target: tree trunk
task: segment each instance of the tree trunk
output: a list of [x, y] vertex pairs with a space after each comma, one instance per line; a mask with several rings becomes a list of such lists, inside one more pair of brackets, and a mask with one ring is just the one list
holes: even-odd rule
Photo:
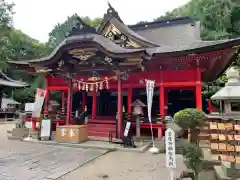
[[190, 131], [190, 142], [196, 144], [197, 146], [198, 142], [198, 130], [195, 126], [194, 128], [191, 128]]

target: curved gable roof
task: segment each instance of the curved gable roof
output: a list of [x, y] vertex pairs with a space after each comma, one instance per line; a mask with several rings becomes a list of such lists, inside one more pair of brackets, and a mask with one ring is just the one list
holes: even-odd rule
[[101, 24], [98, 28], [98, 30], [97, 30], [99, 34], [103, 34], [104, 30], [111, 24], [117, 28], [120, 32], [129, 38], [137, 43], [142, 47], [155, 47], [159, 46], [155, 43], [143, 37], [129, 28], [128, 26], [124, 24], [117, 12], [108, 2], [109, 7], [107, 11], [107, 14], [104, 15], [104, 18]]
[[201, 40], [200, 33], [200, 22], [196, 22], [190, 18], [188, 17], [180, 17], [182, 18], [177, 18], [169, 20], [165, 20], [150, 22], [137, 24], [135, 25], [130, 25], [129, 28], [130, 28], [143, 37], [151, 41], [160, 46], [167, 45], [169, 46], [178, 44], [179, 45], [185, 45], [194, 41], [198, 41]]
[[15, 87], [25, 87], [29, 85], [21, 81], [17, 81], [10, 78], [4, 74], [1, 70], [0, 73], [0, 86], [4, 86]]

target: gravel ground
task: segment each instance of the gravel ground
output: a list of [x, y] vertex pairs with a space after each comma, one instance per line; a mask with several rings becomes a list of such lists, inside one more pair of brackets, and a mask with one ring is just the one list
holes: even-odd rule
[[[57, 179], [60, 180], [165, 180], [169, 179], [169, 172], [167, 168], [165, 168], [165, 155], [163, 154], [153, 155], [148, 152], [142, 153], [128, 152], [114, 151], [106, 154], [63, 176]], [[28, 152], [35, 151], [38, 149], [45, 150], [43, 149], [50, 147], [44, 145], [32, 143], [25, 143], [18, 141], [6, 140], [6, 130], [11, 129], [13, 125], [0, 125], [0, 158], [3, 157], [9, 156], [14, 153]], [[174, 171], [175, 176], [179, 176], [179, 174], [186, 168], [183, 164], [182, 157], [179, 155], [177, 155], [177, 167]], [[210, 177], [213, 173], [211, 170], [201, 175], [201, 180], [214, 180]]]
[[[78, 169], [58, 179], [61, 180], [105, 180], [103, 179], [110, 180], [165, 180], [169, 179], [169, 173], [167, 168], [165, 168], [165, 155], [163, 154], [153, 155], [148, 152], [144, 153], [124, 152], [119, 151], [115, 151], [102, 156]], [[185, 169], [182, 160], [181, 156], [177, 155], [177, 167], [174, 172], [176, 176], [178, 175]]]

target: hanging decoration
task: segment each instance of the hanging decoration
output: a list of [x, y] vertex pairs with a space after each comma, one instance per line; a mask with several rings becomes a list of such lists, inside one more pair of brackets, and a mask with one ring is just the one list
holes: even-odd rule
[[[72, 79], [73, 83], [73, 87], [76, 89], [84, 91], [96, 91], [105, 89], [109, 89], [109, 81], [112, 80], [116, 80], [117, 78], [117, 76], [116, 75], [111, 77], [104, 77], [104, 78], [102, 81], [100, 77], [95, 74], [97, 73], [93, 73], [85, 82], [83, 78], [82, 78], [79, 80], [73, 78], [65, 75], [66, 78], [68, 78]], [[121, 75], [122, 75], [126, 72], [122, 72]]]
[[95, 82], [89, 81], [85, 81], [82, 79], [80, 80], [72, 79], [73, 81], [73, 88], [78, 89], [80, 92], [80, 90], [91, 91], [96, 91], [105, 89], [109, 89], [109, 80], [117, 79], [116, 78], [116, 76], [111, 76], [113, 77], [108, 78], [110, 77], [105, 77], [104, 80], [98, 81], [93, 81]]

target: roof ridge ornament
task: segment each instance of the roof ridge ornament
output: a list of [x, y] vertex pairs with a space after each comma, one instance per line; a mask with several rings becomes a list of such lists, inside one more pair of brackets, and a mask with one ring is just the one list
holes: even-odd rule
[[96, 28], [93, 27], [87, 24], [78, 16], [77, 18], [76, 16], [76, 21], [77, 21], [76, 25], [72, 27], [72, 29], [69, 33], [68, 37], [71, 36], [76, 35], [91, 34], [97, 34]]
[[105, 20], [106, 16], [110, 16], [114, 17], [120, 21], [123, 22], [120, 17], [118, 13], [113, 7], [108, 0], [108, 6], [109, 6], [107, 10], [107, 14], [104, 14], [104, 18]]
[[239, 71], [234, 67], [230, 67], [226, 72], [226, 77], [228, 81], [227, 82], [225, 85], [226, 86], [240, 86], [240, 78]]

